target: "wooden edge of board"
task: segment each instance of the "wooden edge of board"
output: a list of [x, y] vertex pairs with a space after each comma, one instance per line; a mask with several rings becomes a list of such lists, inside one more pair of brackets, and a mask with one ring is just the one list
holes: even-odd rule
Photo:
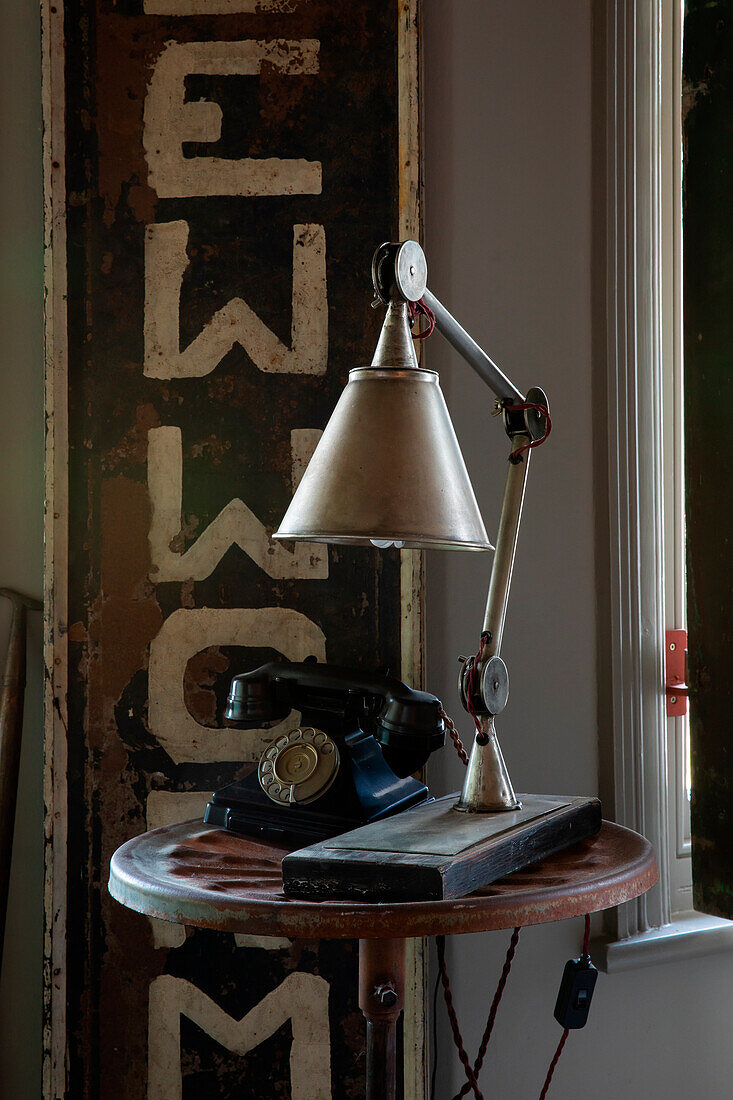
[[598, 798], [578, 798], [554, 811], [472, 844], [454, 855], [355, 848], [331, 848], [327, 840], [285, 856], [282, 864], [284, 892], [289, 896], [310, 899], [352, 900], [377, 902], [446, 900], [465, 896], [527, 866], [548, 858], [567, 847], [596, 835], [601, 828], [602, 812]]

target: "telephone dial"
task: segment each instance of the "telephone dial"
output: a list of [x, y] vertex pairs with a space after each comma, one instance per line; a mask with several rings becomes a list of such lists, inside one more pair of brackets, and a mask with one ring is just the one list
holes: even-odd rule
[[247, 730], [278, 726], [294, 711], [300, 715], [299, 726], [277, 736], [263, 751], [258, 763], [249, 774], [216, 792], [207, 806], [204, 821], [237, 832], [298, 845], [310, 844], [432, 800], [426, 785], [411, 776], [446, 739], [440, 701], [432, 695], [412, 689], [395, 678], [369, 674], [311, 660], [299, 663], [272, 662], [233, 678], [224, 715], [226, 725]]

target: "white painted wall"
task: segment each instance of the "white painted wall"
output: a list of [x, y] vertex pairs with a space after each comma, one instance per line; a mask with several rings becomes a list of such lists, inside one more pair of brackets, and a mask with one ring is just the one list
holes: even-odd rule
[[[602, 396], [604, 363], [592, 360], [592, 219], [604, 213], [592, 208], [592, 0], [455, 0], [424, 0], [425, 212], [430, 285], [522, 389], [537, 383], [548, 391], [553, 417], [553, 438], [534, 456], [504, 647], [512, 684], [510, 703], [500, 722], [501, 740], [518, 791], [594, 793], [599, 789], [598, 696], [607, 674], [596, 656], [596, 609], [606, 587], [602, 548], [596, 545], [594, 509], [606, 508], [602, 471], [595, 471], [589, 423], [593, 391]], [[589, 1025], [569, 1038], [549, 1096], [590, 1096], [595, 1100], [721, 1098], [732, 1095], [733, 1050], [729, 1041], [733, 957], [722, 955], [599, 978]], [[482, 1078], [486, 1094], [526, 1100], [537, 1097], [561, 1031], [551, 1015], [563, 964], [582, 944], [581, 919], [524, 931]], [[476, 651], [489, 563], [478, 554], [428, 554], [427, 621], [427, 685], [458, 716], [456, 654]], [[500, 424], [490, 419], [491, 394], [436, 336], [426, 349], [429, 365], [439, 371], [489, 531], [496, 533], [507, 444]], [[450, 940], [447, 959], [468, 1051], [477, 1047], [510, 937], [508, 932]], [[440, 1006], [438, 1100], [453, 1096], [464, 1079]], [[462, 764], [447, 751], [431, 770], [437, 794], [460, 786]]]
[[[593, 377], [602, 390], [602, 362], [591, 363], [591, 0], [452, 0], [425, 0], [425, 66], [426, 232], [432, 287], [522, 387], [538, 383], [550, 391], [555, 435], [534, 459], [505, 646], [512, 677], [512, 699], [500, 726], [505, 752], [517, 789], [593, 793], [598, 783], [596, 692], [606, 676], [596, 659], [596, 595], [604, 592], [605, 576], [595, 560], [593, 500], [603, 510], [603, 483], [593, 474], [589, 419]], [[0, 200], [0, 582], [41, 594], [42, 450], [40, 66], [38, 16], [33, 4], [0, 4]], [[637, 1100], [723, 1099], [731, 1095], [733, 1048], [729, 1040], [733, 958], [721, 955], [610, 977], [601, 974], [589, 1026], [569, 1040], [550, 1095]], [[24, 1100], [40, 1096], [41, 915], [42, 841], [40, 674], [37, 657], [31, 663], [10, 918], [0, 993], [0, 1094]], [[483, 1075], [486, 1093], [521, 1100], [537, 1097], [560, 1031], [551, 1016], [563, 961], [579, 949], [580, 920], [524, 932]], [[428, 684], [457, 716], [456, 655], [475, 646], [490, 561], [482, 556], [433, 553], [428, 561]], [[430, 364], [439, 370], [490, 530], [497, 526], [506, 444], [500, 425], [488, 417], [491, 396], [435, 336], [427, 348]], [[449, 942], [449, 960], [457, 1005], [470, 1051], [476, 1049], [509, 936], [493, 933]], [[452, 1096], [462, 1082], [441, 1008], [439, 1100]], [[440, 791], [459, 786], [461, 766], [447, 750], [434, 770], [433, 785]], [[31, 654], [39, 654], [41, 636], [32, 628]], [[3, 648], [7, 617], [0, 625]]]

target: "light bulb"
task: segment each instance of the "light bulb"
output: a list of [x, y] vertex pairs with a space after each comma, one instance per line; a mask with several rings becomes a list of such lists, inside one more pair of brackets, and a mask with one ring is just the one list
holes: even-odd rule
[[404, 546], [404, 542], [400, 540], [388, 540], [370, 539], [371, 544], [375, 547], [381, 549], [394, 547], [395, 548], [400, 549]]

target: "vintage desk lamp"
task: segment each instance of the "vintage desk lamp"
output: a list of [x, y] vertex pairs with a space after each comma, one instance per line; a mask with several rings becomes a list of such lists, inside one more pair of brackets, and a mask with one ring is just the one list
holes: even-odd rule
[[[547, 398], [540, 388], [531, 388], [525, 398], [427, 288], [427, 262], [419, 244], [411, 241], [383, 244], [375, 253], [372, 270], [377, 301], [387, 304], [387, 313], [370, 367], [355, 367], [274, 538], [381, 547], [492, 550], [435, 371], [418, 366], [410, 324], [417, 312], [422, 312], [495, 393], [510, 443], [506, 485], [478, 654], [462, 661], [459, 683], [460, 696], [476, 727], [463, 789], [452, 809], [485, 819], [456, 831], [465, 837], [495, 836], [547, 816], [563, 803], [566, 843], [574, 841], [572, 817], [588, 821], [588, 805], [593, 803], [593, 833], [600, 824], [600, 806], [596, 800], [566, 798], [561, 800], [529, 795], [517, 800], [499, 745], [494, 722], [507, 703], [509, 684], [507, 670], [500, 653], [524, 494], [532, 450], [548, 436], [551, 426]], [[414, 809], [391, 821], [391, 831], [403, 832]], [[455, 827], [457, 814], [443, 817]]]

